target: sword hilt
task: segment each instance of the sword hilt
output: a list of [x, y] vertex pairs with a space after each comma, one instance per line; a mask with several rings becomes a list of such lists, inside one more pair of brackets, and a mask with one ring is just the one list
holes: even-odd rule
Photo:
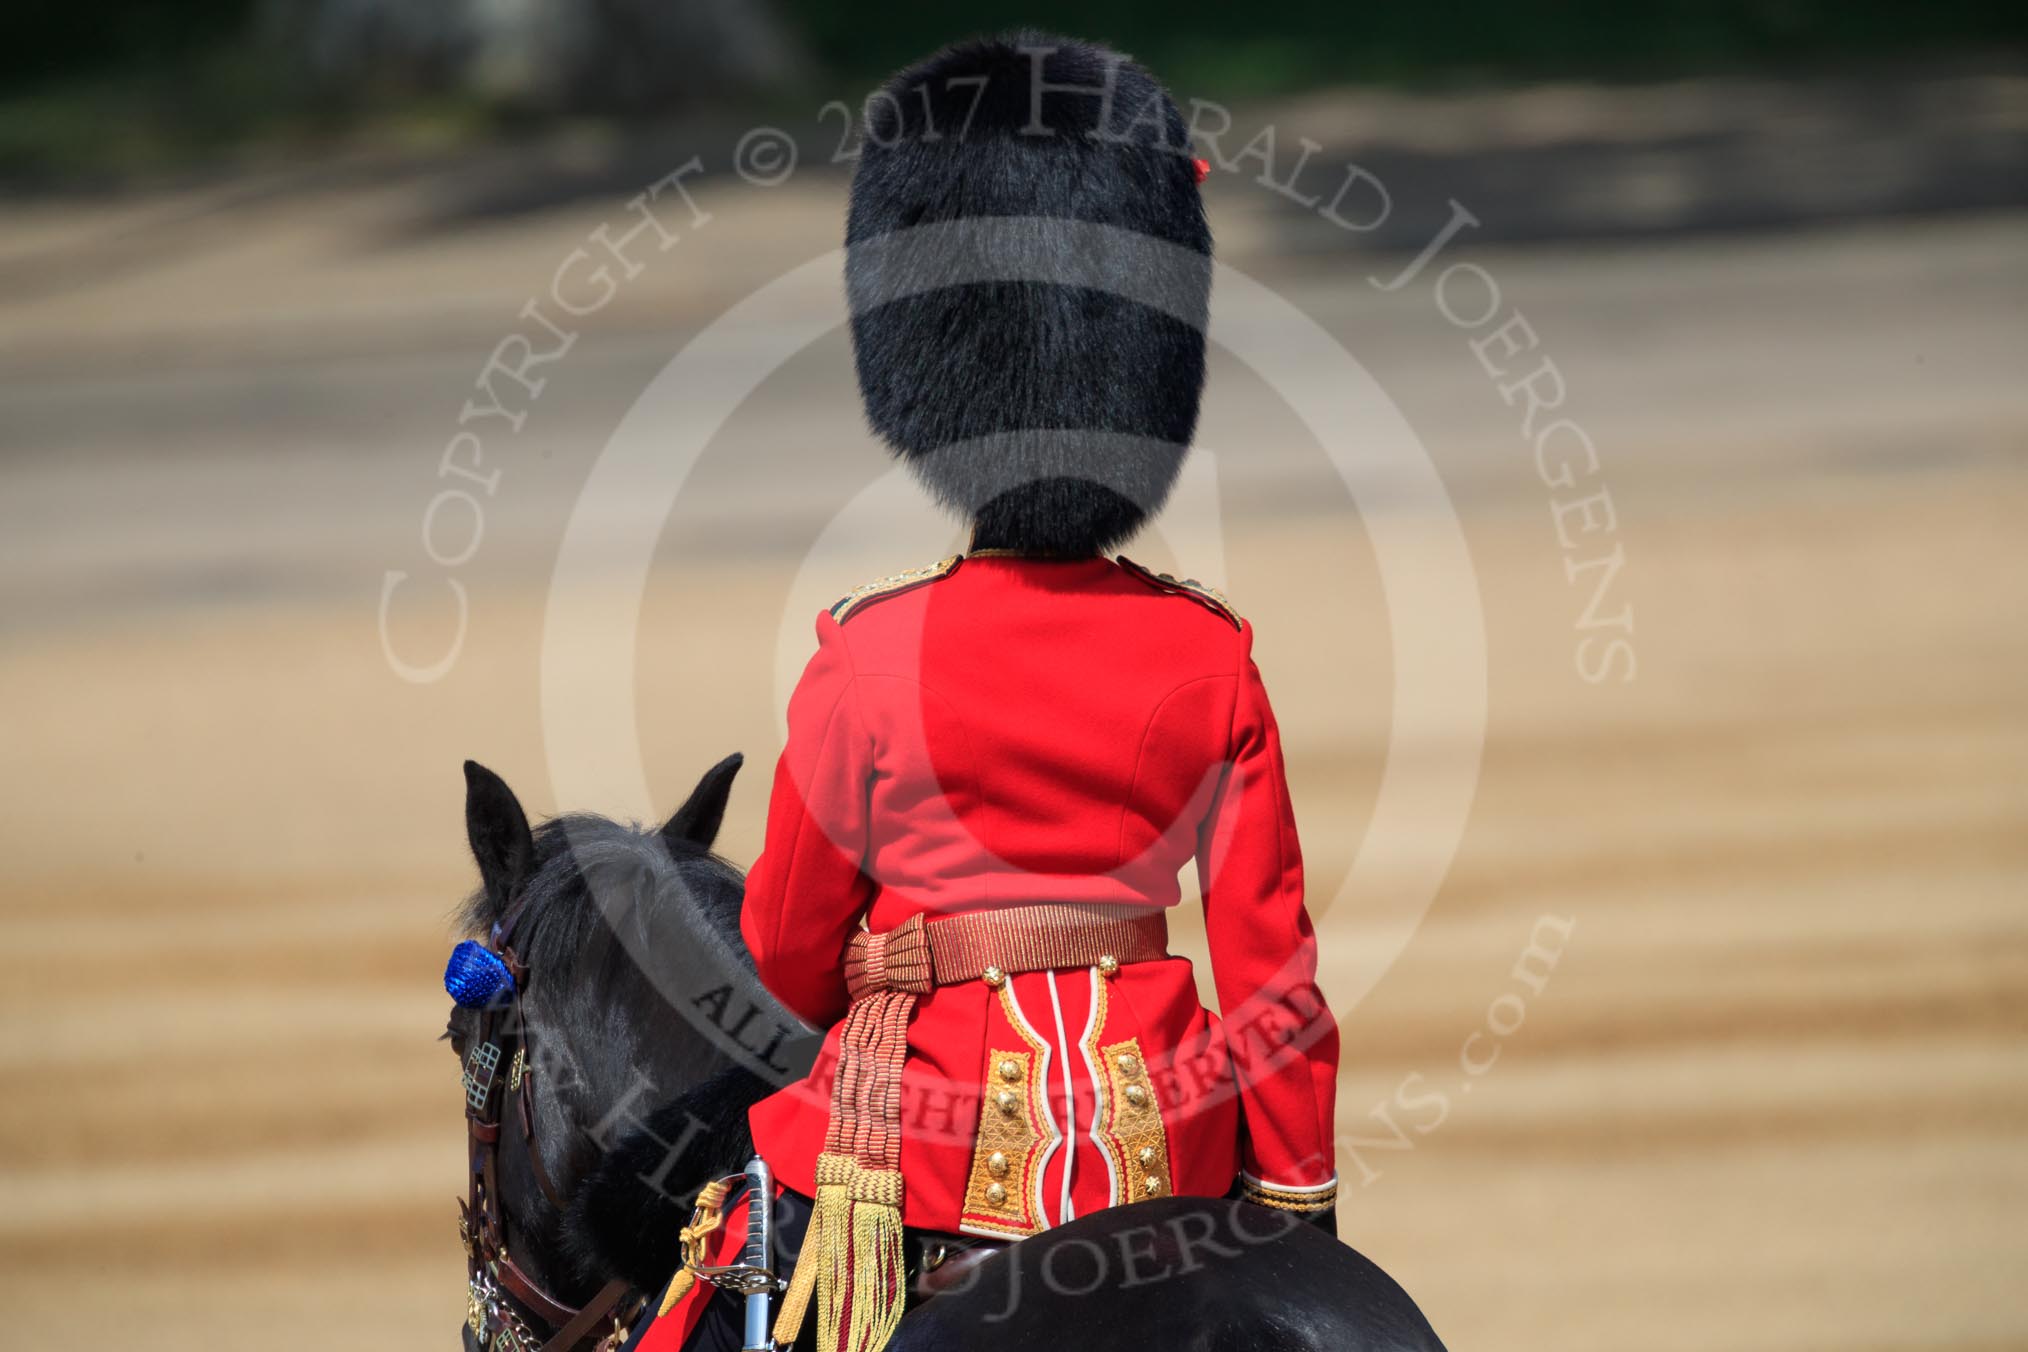
[[[747, 1233], [740, 1263], [750, 1269], [772, 1273], [773, 1229], [773, 1191], [771, 1169], [757, 1154], [744, 1169], [748, 1190]], [[746, 1296], [743, 1352], [774, 1352], [775, 1344], [770, 1335], [770, 1307], [778, 1282], [770, 1282], [761, 1289], [749, 1291]]]

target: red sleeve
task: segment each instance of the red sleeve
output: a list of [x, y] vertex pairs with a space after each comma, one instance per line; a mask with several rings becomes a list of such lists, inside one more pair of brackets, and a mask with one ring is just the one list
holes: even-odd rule
[[852, 667], [841, 628], [826, 612], [817, 619], [818, 647], [789, 702], [787, 740], [775, 773], [762, 852], [747, 876], [741, 928], [763, 982], [782, 1002], [814, 1026], [824, 1028], [840, 1019], [848, 1003], [843, 971], [845, 949], [874, 893], [871, 881], [860, 869], [867, 847], [868, 794], [873, 752], [854, 698]]
[[1244, 628], [1229, 744], [1229, 768], [1199, 835], [1198, 864], [1213, 975], [1238, 1080], [1248, 1139], [1241, 1161], [1252, 1194], [1265, 1187], [1270, 1197], [1291, 1210], [1329, 1204], [1334, 1194], [1334, 1113], [1339, 1041], [1335, 1021], [1316, 984], [1316, 938], [1304, 905], [1303, 869], [1276, 722], [1251, 653], [1252, 629]]

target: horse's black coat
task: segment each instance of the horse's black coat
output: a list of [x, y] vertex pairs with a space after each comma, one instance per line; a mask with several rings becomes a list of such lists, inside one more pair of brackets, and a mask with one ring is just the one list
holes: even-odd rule
[[[1066, 38], [1027, 32], [956, 43], [897, 75], [867, 103], [868, 124], [848, 212], [846, 276], [857, 377], [869, 423], [941, 502], [974, 522], [976, 545], [1067, 557], [1102, 552], [1121, 542], [1163, 504], [1194, 434], [1204, 378], [1211, 242], [1181, 114], [1151, 74], [1122, 54]], [[1071, 254], [1089, 248], [1088, 237], [1050, 226], [1054, 222], [1088, 223], [1154, 242], [1173, 307], [1158, 309], [1105, 290], [1047, 279], [1083, 275]], [[931, 232], [955, 250], [933, 265], [907, 250], [913, 228], [1018, 221], [1034, 253], [1022, 255], [1020, 280], [953, 281], [922, 291], [924, 268], [970, 267], [987, 248], [1005, 265], [1011, 250]], [[1147, 272], [1145, 252], [1120, 268]]]
[[1165, 1352], [1442, 1352], [1442, 1344], [1410, 1297], [1371, 1261], [1296, 1217], [1233, 1201], [1178, 1196], [1093, 1213], [1016, 1245], [974, 1270], [963, 1289], [937, 1296], [906, 1319], [887, 1352], [944, 1352], [952, 1348], [1161, 1349]]
[[[559, 818], [531, 831], [515, 795], [491, 772], [468, 762], [467, 828], [483, 881], [462, 915], [467, 931], [483, 935], [518, 900], [528, 907], [513, 940], [530, 973], [519, 1001], [535, 1063], [536, 1133], [548, 1171], [572, 1202], [562, 1215], [547, 1204], [534, 1180], [516, 1113], [503, 1117], [499, 1176], [510, 1249], [533, 1277], [563, 1299], [581, 1302], [616, 1274], [653, 1294], [677, 1268], [676, 1239], [698, 1185], [741, 1168], [751, 1152], [745, 1111], [774, 1084], [709, 1039], [681, 1003], [698, 980], [738, 982], [743, 996], [790, 1020], [759, 986], [738, 935], [741, 874], [710, 851], [739, 760], [717, 765], [665, 827], [643, 831], [589, 815]], [[1157, 1348], [1197, 1352], [1443, 1352], [1413, 1301], [1369, 1260], [1296, 1218], [1227, 1200], [1178, 1197], [1101, 1211], [1035, 1237], [980, 1265], [964, 1286], [931, 1299], [905, 1318], [890, 1351]], [[461, 1056], [473, 1026], [471, 1010], [454, 1010], [452, 1028]], [[807, 1065], [813, 1037], [796, 1060]]]
[[506, 910], [510, 900], [533, 872], [536, 850], [524, 809], [502, 779], [474, 761], [464, 762], [467, 791], [466, 816], [468, 840], [481, 874], [482, 886], [468, 907], [466, 929], [483, 932]]
[[[709, 1178], [738, 1170], [751, 1153], [745, 1110], [774, 1086], [708, 1038], [685, 1004], [700, 990], [730, 983], [771, 1020], [802, 1027], [761, 988], [737, 931], [744, 879], [736, 868], [711, 851], [741, 759], [735, 754], [708, 771], [688, 800], [660, 829], [641, 830], [587, 814], [560, 817], [531, 830], [517, 798], [492, 771], [467, 763], [467, 826], [482, 882], [460, 916], [465, 931], [484, 936], [516, 900], [526, 905], [512, 941], [529, 974], [520, 1001], [535, 1070], [536, 1135], [546, 1169], [573, 1203], [565, 1216], [551, 1209], [534, 1183], [515, 1114], [504, 1124], [500, 1160], [511, 1247], [530, 1271], [566, 1299], [583, 1299], [617, 1271], [652, 1290], [674, 1269], [663, 1248], [687, 1219], [689, 1197]], [[455, 1011], [452, 1030], [472, 1027], [469, 1012]]]
[[[737, 1172], [754, 1153], [746, 1111], [775, 1087], [743, 1065], [732, 1064], [655, 1109], [632, 1133], [620, 1140], [579, 1187], [567, 1215], [567, 1234], [580, 1256], [600, 1270], [626, 1277], [638, 1290], [658, 1290], [682, 1263], [678, 1231], [691, 1220], [690, 1202], [701, 1185], [713, 1178]], [[671, 1165], [673, 1143], [684, 1146]]]
[[[673, 855], [682, 858], [709, 851], [721, 826], [734, 779], [743, 764], [743, 755], [733, 752], [707, 771], [686, 801], [661, 829], [660, 834]], [[714, 908], [713, 917], [721, 929], [736, 933], [743, 888], [717, 887], [700, 894], [700, 900]]]

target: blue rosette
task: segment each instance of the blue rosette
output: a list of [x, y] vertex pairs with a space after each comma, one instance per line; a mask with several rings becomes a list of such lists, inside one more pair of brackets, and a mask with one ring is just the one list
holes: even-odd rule
[[468, 1008], [482, 1008], [488, 1005], [503, 991], [513, 993], [515, 986], [513, 975], [499, 956], [479, 942], [470, 939], [459, 942], [453, 949], [444, 974], [444, 987], [458, 1006]]

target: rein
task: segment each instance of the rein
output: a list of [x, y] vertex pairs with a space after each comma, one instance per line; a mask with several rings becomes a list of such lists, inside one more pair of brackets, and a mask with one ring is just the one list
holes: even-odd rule
[[624, 1279], [613, 1278], [582, 1308], [555, 1298], [510, 1257], [498, 1183], [499, 1141], [508, 1099], [515, 1101], [528, 1160], [541, 1194], [561, 1212], [566, 1203], [544, 1167], [536, 1139], [528, 1029], [520, 1001], [529, 972], [512, 947], [513, 934], [525, 911], [525, 899], [494, 924], [486, 947], [501, 960], [513, 981], [479, 1010], [479, 1029], [463, 1070], [468, 1132], [468, 1197], [461, 1204], [460, 1237], [468, 1259], [467, 1326], [484, 1352], [617, 1352], [646, 1302]]

